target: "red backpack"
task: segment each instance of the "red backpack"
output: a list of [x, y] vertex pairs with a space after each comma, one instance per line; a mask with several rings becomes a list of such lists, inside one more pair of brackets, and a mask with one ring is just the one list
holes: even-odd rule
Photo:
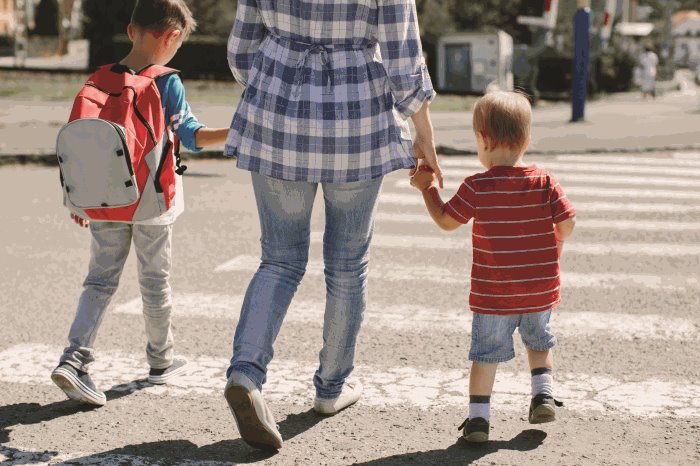
[[176, 173], [181, 175], [187, 167], [179, 165], [179, 141], [171, 137], [166, 125], [161, 98], [155, 80], [179, 71], [166, 67], [152, 65], [136, 74], [123, 65], [116, 64], [102, 66], [89, 78], [75, 99], [69, 121], [58, 133], [56, 151], [59, 164], [65, 204], [72, 212], [84, 218], [99, 221], [117, 221], [128, 222], [154, 219], [169, 210], [175, 194]]

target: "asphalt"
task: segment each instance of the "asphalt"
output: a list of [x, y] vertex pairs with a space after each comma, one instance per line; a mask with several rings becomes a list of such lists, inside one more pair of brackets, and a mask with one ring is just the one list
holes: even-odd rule
[[[529, 154], [561, 154], [625, 152], [630, 153], [678, 150], [694, 150], [700, 148], [700, 91], [687, 76], [655, 99], [643, 100], [638, 93], [624, 93], [604, 96], [587, 102], [584, 121], [571, 123], [571, 106], [566, 102], [546, 102], [533, 109], [532, 143]], [[71, 101], [48, 102], [6, 99], [0, 98], [0, 164], [17, 163], [55, 164], [55, 136], [70, 112]], [[475, 153], [475, 144], [470, 112], [432, 112], [433, 121], [438, 152], [444, 155], [466, 155]], [[190, 102], [200, 120], [212, 127], [228, 127], [234, 109], [233, 105], [200, 103]], [[213, 147], [197, 157], [221, 158], [222, 147]], [[185, 157], [193, 156], [186, 152]]]

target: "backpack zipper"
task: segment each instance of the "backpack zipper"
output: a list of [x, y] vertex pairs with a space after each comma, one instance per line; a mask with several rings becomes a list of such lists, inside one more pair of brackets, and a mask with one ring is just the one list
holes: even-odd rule
[[[151, 139], [154, 145], [158, 145], [153, 130], [146, 119], [143, 116], [136, 105], [138, 94], [134, 87], [130, 86], [124, 86], [123, 89], [130, 89], [134, 94], [134, 98], [132, 102], [136, 116], [146, 128]], [[90, 81], [84, 85], [92, 87], [112, 97], [120, 97], [123, 93], [112, 93], [106, 90], [101, 88], [94, 83]]]

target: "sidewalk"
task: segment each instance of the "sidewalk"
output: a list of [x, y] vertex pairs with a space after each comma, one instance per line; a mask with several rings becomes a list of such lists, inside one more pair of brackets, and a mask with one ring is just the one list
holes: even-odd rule
[[[570, 123], [571, 107], [566, 102], [545, 104], [534, 109], [533, 136], [530, 153], [551, 154], [613, 152], [634, 152], [700, 149], [700, 94], [695, 86], [687, 86], [685, 90], [666, 93], [655, 100], [643, 101], [638, 93], [626, 93], [609, 96], [587, 103], [585, 122]], [[66, 101], [53, 102], [23, 101], [0, 98], [0, 164], [20, 162], [55, 163], [54, 146], [57, 132], [64, 123], [70, 111], [71, 103]], [[476, 153], [470, 112], [432, 112], [436, 141], [442, 154], [450, 155]], [[233, 105], [199, 103], [195, 101], [191, 105], [201, 121], [213, 127], [228, 127], [234, 110]], [[220, 157], [222, 147], [215, 147], [203, 156]]]

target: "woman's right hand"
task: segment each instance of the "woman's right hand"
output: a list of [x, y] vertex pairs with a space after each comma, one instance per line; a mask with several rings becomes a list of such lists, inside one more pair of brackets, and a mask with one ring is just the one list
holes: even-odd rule
[[443, 189], [443, 175], [437, 159], [436, 150], [433, 135], [433, 128], [429, 113], [429, 102], [426, 101], [418, 111], [410, 117], [414, 125], [416, 135], [413, 144], [414, 156], [416, 159], [416, 168], [410, 172], [411, 177], [414, 174], [420, 165], [427, 164], [435, 174], [440, 188]]
[[432, 138], [428, 138], [420, 134], [417, 134], [413, 143], [414, 156], [417, 160], [416, 168], [411, 171], [410, 175], [413, 175], [421, 165], [426, 165], [430, 167], [436, 176], [440, 189], [443, 189], [443, 175], [438, 161], [434, 142]]

